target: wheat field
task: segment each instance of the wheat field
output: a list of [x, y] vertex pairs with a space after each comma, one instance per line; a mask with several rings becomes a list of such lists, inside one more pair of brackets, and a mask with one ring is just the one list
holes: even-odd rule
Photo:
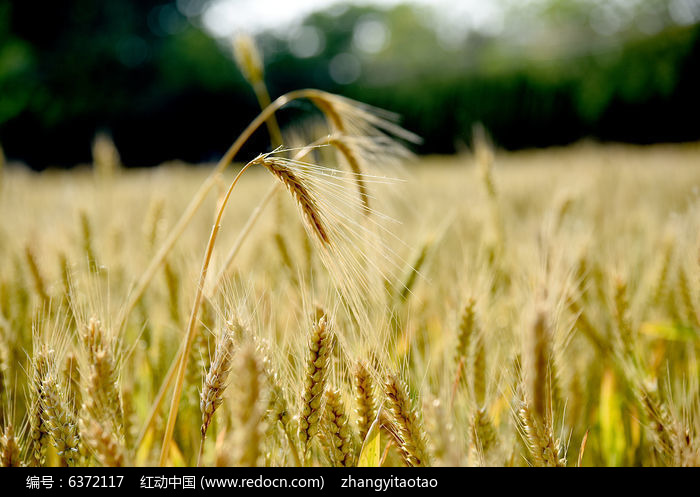
[[[95, 141], [94, 164], [67, 171], [32, 172], [21, 167], [4, 167], [0, 193], [0, 413], [2, 466], [170, 465], [269, 466], [565, 466], [698, 465], [700, 461], [700, 295], [700, 147], [696, 144], [639, 147], [584, 143], [562, 148], [507, 153], [494, 148], [478, 132], [471, 148], [456, 156], [413, 158], [384, 139], [344, 141], [351, 152], [322, 141], [319, 147], [260, 156], [235, 186], [224, 210], [227, 190], [242, 163], [210, 177], [212, 166], [173, 163], [146, 170], [120, 168], [116, 149], [104, 136]], [[183, 212], [209, 177], [212, 188], [171, 248], [161, 252]], [[164, 253], [149, 279], [149, 266]]]

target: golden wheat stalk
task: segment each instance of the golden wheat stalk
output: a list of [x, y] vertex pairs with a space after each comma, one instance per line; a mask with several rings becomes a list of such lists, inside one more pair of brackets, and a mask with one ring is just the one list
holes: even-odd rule
[[186, 368], [196, 331], [196, 320], [202, 300], [204, 286], [215, 243], [219, 232], [223, 214], [234, 189], [244, 172], [252, 166], [261, 165], [265, 167], [285, 185], [296, 200], [313, 232], [322, 240], [327, 240], [325, 228], [321, 220], [320, 212], [306, 186], [284, 163], [276, 158], [267, 154], [259, 156], [244, 166], [234, 179], [219, 205], [214, 224], [207, 245], [194, 301], [188, 324], [183, 352], [181, 356], [175, 388], [171, 403], [171, 407], [161, 450], [160, 466], [165, 464], [176, 421], [178, 408], [181, 396]]

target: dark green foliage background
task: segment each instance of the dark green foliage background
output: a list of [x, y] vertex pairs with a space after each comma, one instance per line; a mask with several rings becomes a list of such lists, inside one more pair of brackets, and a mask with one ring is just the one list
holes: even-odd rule
[[[458, 49], [448, 50], [437, 44], [435, 33], [421, 21], [422, 11], [400, 5], [387, 11], [371, 7], [350, 7], [340, 15], [323, 12], [309, 16], [304, 22], [317, 27], [325, 34], [325, 49], [313, 58], [299, 59], [288, 53], [286, 41], [266, 32], [258, 37], [266, 58], [266, 77], [273, 96], [302, 87], [318, 87], [395, 111], [404, 116], [403, 125], [425, 138], [420, 153], [449, 153], [469, 141], [473, 124], [482, 121], [498, 145], [509, 149], [570, 143], [583, 138], [640, 143], [698, 140], [700, 131], [697, 117], [700, 111], [700, 30], [697, 25], [681, 27], [670, 24], [658, 34], [622, 33], [612, 43], [592, 33], [587, 47], [550, 58], [512, 49], [506, 40], [473, 34]], [[90, 143], [99, 130], [111, 133], [127, 166], [149, 166], [174, 158], [197, 162], [216, 159], [258, 111], [254, 96], [233, 63], [229, 46], [206, 35], [196, 20], [183, 17], [170, 2], [147, 0], [74, 0], [58, 2], [0, 1], [0, 141], [8, 158], [25, 161], [35, 168], [60, 167], [90, 161]], [[328, 74], [328, 63], [337, 53], [350, 52], [353, 29], [357, 20], [368, 13], [380, 17], [392, 31], [389, 46], [373, 57], [361, 57], [362, 76], [350, 85], [337, 85]], [[547, 12], [550, 25], [584, 26], [585, 2], [552, 2]], [[261, 136], [246, 150], [249, 155], [267, 147], [266, 136]], [[291, 110], [280, 116], [283, 124], [294, 121], [302, 113]], [[167, 31], [155, 19], [165, 12]]]

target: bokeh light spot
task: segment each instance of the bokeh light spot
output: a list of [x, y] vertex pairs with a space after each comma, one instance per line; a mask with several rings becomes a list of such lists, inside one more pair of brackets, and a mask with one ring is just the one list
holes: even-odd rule
[[348, 84], [352, 83], [358, 79], [361, 73], [361, 68], [360, 63], [357, 57], [350, 53], [341, 53], [332, 58], [329, 64], [329, 73], [331, 77], [336, 83], [343, 84]]

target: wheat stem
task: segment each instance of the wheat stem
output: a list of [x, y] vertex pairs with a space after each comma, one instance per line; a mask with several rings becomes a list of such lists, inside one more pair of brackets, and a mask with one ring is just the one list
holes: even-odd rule
[[251, 161], [243, 167], [234, 179], [220, 205], [216, 217], [209, 239], [205, 253], [196, 294], [190, 316], [185, 338], [185, 345], [181, 357], [169, 414], [159, 460], [159, 465], [164, 467], [169, 450], [174, 430], [178, 408], [183, 387], [186, 368], [195, 333], [197, 316], [202, 301], [204, 284], [213, 252], [214, 246], [220, 227], [221, 220], [226, 206], [234, 188], [245, 171], [256, 162]]

